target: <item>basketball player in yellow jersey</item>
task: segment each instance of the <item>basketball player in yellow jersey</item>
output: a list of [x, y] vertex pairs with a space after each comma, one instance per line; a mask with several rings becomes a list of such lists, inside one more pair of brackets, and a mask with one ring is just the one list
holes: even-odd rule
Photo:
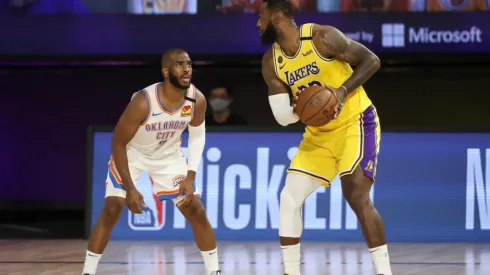
[[[280, 196], [280, 211], [279, 232], [286, 275], [300, 275], [300, 239], [302, 232], [301, 208], [303, 203], [310, 194], [321, 185], [327, 186], [339, 174], [341, 178], [343, 195], [359, 219], [364, 236], [371, 253], [377, 274], [392, 275], [382, 219], [372, 204], [369, 193], [375, 177], [380, 137], [380, 127], [376, 111], [362, 86], [380, 67], [380, 62], [377, 56], [362, 45], [349, 39], [335, 27], [312, 24], [296, 26], [292, 15], [293, 9], [289, 0], [266, 0], [261, 6], [257, 23], [263, 44], [273, 43], [272, 47], [263, 55], [262, 72], [268, 87], [270, 105], [277, 122], [284, 126], [297, 122], [298, 118], [290, 105], [290, 92], [296, 99], [302, 90], [312, 85], [331, 86], [339, 103], [334, 120], [322, 127], [307, 127], [304, 137], [289, 167], [285, 185]], [[353, 71], [350, 65], [356, 66]]]

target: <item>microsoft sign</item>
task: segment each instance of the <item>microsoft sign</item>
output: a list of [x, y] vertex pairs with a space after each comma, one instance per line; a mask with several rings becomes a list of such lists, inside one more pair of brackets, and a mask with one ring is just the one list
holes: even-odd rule
[[413, 27], [408, 27], [403, 24], [391, 23], [391, 24], [382, 24], [382, 48], [404, 48], [408, 44], [458, 44], [479, 43], [483, 43], [483, 33], [480, 28], [473, 26], [468, 29], [452, 30], [434, 29], [426, 27], [415, 28]]

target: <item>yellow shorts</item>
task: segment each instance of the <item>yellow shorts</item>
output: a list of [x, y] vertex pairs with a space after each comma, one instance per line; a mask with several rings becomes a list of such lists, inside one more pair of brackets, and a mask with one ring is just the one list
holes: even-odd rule
[[307, 130], [304, 138], [300, 145], [296, 154], [293, 158], [287, 173], [295, 173], [304, 175], [322, 181], [324, 186], [329, 186], [331, 181], [340, 173], [340, 177], [352, 174], [359, 164], [367, 177], [375, 179], [380, 140], [380, 127], [379, 120], [374, 106], [370, 106], [363, 113], [351, 120], [343, 126], [330, 132], [314, 133]]

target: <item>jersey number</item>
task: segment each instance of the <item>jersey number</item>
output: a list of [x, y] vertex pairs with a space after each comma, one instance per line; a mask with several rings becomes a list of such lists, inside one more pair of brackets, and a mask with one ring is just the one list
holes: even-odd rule
[[316, 81], [312, 81], [308, 83], [308, 86], [302, 85], [298, 87], [298, 90], [301, 92], [305, 90], [309, 87], [311, 87], [315, 85], [319, 86], [323, 86], [320, 82]]

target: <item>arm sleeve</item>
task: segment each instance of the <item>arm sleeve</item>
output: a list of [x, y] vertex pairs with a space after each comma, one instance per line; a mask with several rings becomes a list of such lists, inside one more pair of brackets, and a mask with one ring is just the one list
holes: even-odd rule
[[269, 103], [271, 107], [274, 116], [276, 120], [280, 125], [285, 126], [295, 123], [300, 119], [293, 113], [293, 108], [290, 104], [290, 99], [288, 94], [282, 93], [284, 94], [278, 94], [269, 96]]
[[188, 144], [188, 170], [191, 170], [197, 172], [198, 167], [204, 150], [205, 142], [205, 120], [203, 123], [196, 127], [189, 125], [188, 129], [189, 133]]

